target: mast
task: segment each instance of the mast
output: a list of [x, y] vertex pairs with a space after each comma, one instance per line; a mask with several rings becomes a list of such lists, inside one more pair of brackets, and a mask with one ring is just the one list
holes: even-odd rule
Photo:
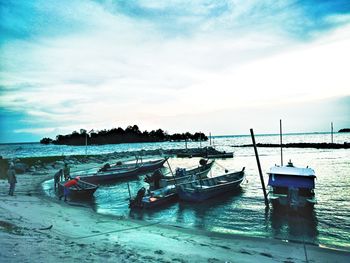
[[281, 166], [283, 166], [283, 156], [282, 141], [282, 121], [280, 118], [280, 141], [281, 155]]
[[331, 122], [331, 142], [333, 145], [333, 122]]

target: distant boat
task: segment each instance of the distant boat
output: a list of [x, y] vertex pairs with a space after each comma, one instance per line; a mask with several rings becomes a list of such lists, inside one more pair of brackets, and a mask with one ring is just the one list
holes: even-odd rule
[[[70, 186], [69, 188], [69, 192], [68, 196], [71, 198], [82, 199], [87, 198], [91, 198], [95, 192], [97, 190], [98, 186], [87, 182], [80, 179], [80, 180], [77, 181], [77, 185]], [[59, 195], [63, 194], [64, 189], [64, 185], [66, 182], [67, 181], [63, 181], [58, 184], [58, 191]]]
[[129, 205], [130, 209], [136, 209], [134, 208], [140, 209], [144, 208], [145, 209], [150, 209], [162, 206], [163, 205], [171, 203], [177, 200], [178, 198], [175, 185], [169, 185], [169, 186], [152, 191], [150, 191], [146, 192], [145, 188], [141, 188], [138, 192], [137, 196], [133, 199], [130, 200]]
[[207, 158], [210, 159], [219, 159], [232, 158], [234, 157], [234, 153], [232, 152], [223, 152], [221, 153], [215, 154], [211, 154], [207, 155]]
[[[207, 162], [206, 160], [202, 159], [200, 161], [200, 166], [194, 168], [192, 169], [180, 168], [176, 168], [174, 177], [168, 176], [164, 176], [160, 179], [160, 183], [159, 184], [161, 188], [163, 188], [170, 185], [180, 184], [186, 182], [196, 180], [200, 178], [206, 178], [213, 165], [215, 161], [211, 161]], [[150, 176], [146, 176], [145, 181], [145, 182], [149, 183], [151, 188], [153, 189], [154, 187], [154, 179]]]
[[245, 177], [244, 171], [245, 169], [244, 167], [241, 171], [237, 172], [230, 173], [215, 177], [204, 179], [178, 185], [177, 190], [180, 199], [185, 201], [200, 202], [228, 192], [237, 189], [243, 181]]
[[314, 191], [315, 187], [315, 178], [316, 178], [314, 170], [308, 167], [302, 168], [295, 167], [290, 160], [286, 166], [277, 166], [271, 167], [268, 173], [269, 177], [268, 185], [270, 186], [270, 190], [268, 194], [270, 201], [273, 206], [282, 206], [294, 209], [302, 208], [306, 207], [312, 208], [317, 202]]
[[212, 147], [204, 147], [206, 148], [201, 148], [187, 149], [184, 151], [177, 154], [177, 157], [186, 158], [198, 157], [209, 158], [233, 158], [233, 152], [219, 151]]
[[80, 176], [81, 179], [87, 182], [95, 184], [106, 184], [116, 182], [120, 180], [135, 177], [146, 173], [150, 173], [162, 167], [167, 160], [167, 158], [159, 160], [145, 163], [141, 163], [140, 165], [127, 165], [121, 166], [117, 169], [105, 170], [92, 174], [88, 176]]

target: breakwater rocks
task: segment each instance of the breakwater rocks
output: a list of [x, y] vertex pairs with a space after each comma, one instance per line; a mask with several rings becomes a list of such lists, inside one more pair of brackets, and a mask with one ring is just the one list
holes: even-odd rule
[[0, 179], [6, 178], [7, 169], [10, 161], [14, 163], [15, 167], [16, 173], [20, 174], [30, 172], [28, 173], [34, 174], [43, 173], [50, 170], [55, 169], [63, 168], [64, 164], [66, 163], [71, 166], [88, 163], [92, 163], [101, 164], [115, 160], [122, 159], [134, 159], [153, 156], [176, 156], [177, 154], [189, 151], [197, 152], [202, 150], [202, 148], [191, 148], [189, 149], [173, 149], [165, 150], [161, 149], [151, 150], [147, 150], [116, 152], [106, 154], [94, 155], [85, 155], [53, 156], [29, 157], [24, 158], [0, 159]]
[[[344, 144], [328, 143], [292, 143], [282, 144], [282, 147], [285, 148], [307, 148], [326, 149], [346, 149], [350, 148], [350, 143], [346, 142], [342, 143]], [[257, 147], [281, 147], [281, 144], [269, 144], [257, 143]], [[253, 147], [253, 145], [252, 144], [248, 144], [246, 145], [237, 145], [233, 147]]]

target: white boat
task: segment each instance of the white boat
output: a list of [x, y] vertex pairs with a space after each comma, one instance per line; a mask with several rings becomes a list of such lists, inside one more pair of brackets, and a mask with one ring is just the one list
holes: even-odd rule
[[307, 167], [305, 168], [301, 168], [295, 167], [291, 161], [285, 166], [277, 166], [271, 167], [268, 173], [269, 177], [268, 185], [270, 188], [268, 195], [270, 201], [274, 207], [281, 206], [294, 209], [303, 208], [310, 208], [314, 206], [317, 202], [314, 191], [315, 187], [315, 171], [311, 168]]

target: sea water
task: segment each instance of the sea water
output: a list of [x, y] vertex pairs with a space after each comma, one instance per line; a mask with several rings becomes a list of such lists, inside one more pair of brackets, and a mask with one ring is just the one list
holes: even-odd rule
[[[99, 187], [92, 200], [86, 204], [92, 207], [97, 213], [113, 215], [124, 218], [131, 218], [168, 225], [173, 225], [223, 233], [265, 237], [324, 245], [332, 247], [344, 247], [350, 250], [350, 149], [339, 149], [287, 148], [283, 149], [284, 162], [291, 160], [295, 166], [302, 167], [308, 166], [314, 169], [317, 177], [315, 191], [318, 202], [310, 213], [289, 213], [272, 209], [266, 210], [253, 147], [235, 147], [240, 145], [251, 144], [251, 136], [224, 136], [214, 138], [214, 145], [218, 150], [234, 151], [234, 158], [226, 159], [218, 159], [209, 176], [216, 176], [224, 173], [224, 169], [237, 171], [245, 167], [246, 180], [242, 184], [240, 190], [200, 203], [194, 203], [180, 202], [167, 205], [151, 210], [131, 211], [128, 207], [128, 183], [131, 190], [132, 195], [136, 195], [138, 189], [147, 185], [143, 180], [142, 176], [130, 181], [124, 181], [111, 185]], [[181, 148], [185, 147], [184, 143], [167, 142], [161, 143], [126, 144], [82, 147], [32, 144], [22, 144], [0, 145], [0, 154], [5, 158], [32, 156], [84, 154], [86, 150], [91, 154], [140, 150]], [[275, 164], [280, 164], [280, 148], [264, 148], [260, 147], [258, 151], [266, 185], [267, 181], [266, 171]], [[299, 142], [330, 142], [331, 138], [330, 134], [295, 134], [282, 136], [284, 143]], [[173, 157], [168, 161], [173, 170], [177, 167], [190, 168], [198, 165], [199, 158], [177, 158]], [[279, 143], [279, 135], [256, 136], [256, 143]], [[350, 142], [350, 133], [334, 134], [334, 142], [339, 143]], [[48, 181], [44, 186], [45, 191], [54, 198], [52, 189], [53, 183]], [[208, 142], [204, 143], [190, 142], [187, 147], [207, 146]], [[165, 167], [163, 172], [170, 172]]]

